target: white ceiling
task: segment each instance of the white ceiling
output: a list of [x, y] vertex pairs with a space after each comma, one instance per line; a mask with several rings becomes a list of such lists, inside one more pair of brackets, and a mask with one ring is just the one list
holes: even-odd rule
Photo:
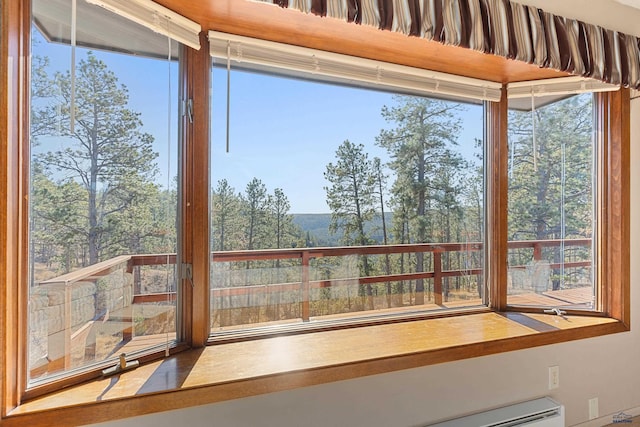
[[638, 9], [640, 9], [640, 0], [614, 0], [617, 1], [619, 3]]

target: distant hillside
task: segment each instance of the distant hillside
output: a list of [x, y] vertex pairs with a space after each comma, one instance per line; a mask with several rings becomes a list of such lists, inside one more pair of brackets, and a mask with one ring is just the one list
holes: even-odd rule
[[[293, 223], [300, 227], [305, 232], [309, 232], [312, 238], [316, 241], [319, 246], [336, 246], [340, 245], [340, 239], [343, 235], [339, 230], [334, 234], [329, 234], [329, 226], [331, 219], [331, 214], [292, 214], [293, 218]], [[365, 226], [365, 229], [377, 243], [382, 243], [383, 239], [382, 230], [382, 221], [378, 215], [375, 219]], [[385, 213], [388, 229], [390, 228], [392, 219], [392, 213]]]

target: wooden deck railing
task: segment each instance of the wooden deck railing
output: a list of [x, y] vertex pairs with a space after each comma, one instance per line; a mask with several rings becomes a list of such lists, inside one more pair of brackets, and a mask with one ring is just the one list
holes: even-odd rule
[[[273, 249], [242, 251], [216, 251], [211, 253], [211, 260], [214, 264], [221, 263], [270, 261], [300, 259], [300, 279], [286, 283], [269, 283], [268, 288], [263, 285], [256, 285], [225, 287], [212, 287], [211, 292], [212, 297], [246, 296], [262, 292], [300, 292], [300, 317], [304, 322], [311, 318], [310, 302], [312, 290], [332, 287], [347, 283], [356, 283], [360, 285], [427, 279], [432, 279], [435, 305], [443, 305], [443, 279], [448, 278], [473, 275], [481, 276], [483, 272], [481, 266], [444, 270], [443, 255], [456, 252], [479, 253], [484, 248], [481, 242], [466, 243], [410, 244], [339, 247]], [[324, 280], [312, 280], [310, 272], [312, 260], [330, 257], [405, 254], [419, 252], [432, 254], [430, 271], [387, 274], [363, 277], [343, 278]], [[71, 297], [73, 284], [83, 281], [91, 281], [109, 274], [118, 268], [132, 274], [136, 268], [176, 263], [176, 254], [152, 254], [148, 255], [127, 255], [108, 260], [41, 283], [40, 285], [54, 286], [58, 289], [63, 288], [65, 304], [65, 337], [64, 341], [65, 353], [64, 366], [67, 370], [70, 366], [69, 349], [74, 348], [74, 340], [82, 338], [85, 334], [72, 333], [71, 316]], [[566, 247], [589, 247], [592, 243], [591, 239], [512, 241], [508, 243], [509, 249], [532, 249], [531, 258], [535, 261], [543, 260], [543, 248]], [[140, 293], [140, 287], [134, 284], [132, 301], [125, 302], [125, 306], [146, 303], [170, 303], [176, 299], [176, 292]], [[591, 261], [571, 261], [562, 263], [550, 263], [549, 268], [556, 269], [562, 265], [566, 268], [587, 267], [591, 265]], [[131, 339], [131, 330], [126, 330], [125, 338]], [[523, 265], [509, 268], [527, 268]], [[93, 318], [87, 325], [95, 321]], [[83, 331], [88, 328], [77, 329]]]
[[[357, 283], [361, 285], [424, 279], [433, 279], [434, 301], [436, 305], [443, 305], [443, 278], [476, 275], [481, 275], [483, 270], [480, 266], [466, 269], [444, 270], [442, 261], [443, 254], [458, 252], [480, 252], [484, 246], [480, 242], [462, 243], [413, 244], [334, 247], [273, 249], [233, 251], [213, 251], [211, 259], [213, 263], [224, 263], [250, 261], [270, 261], [299, 259], [302, 267], [299, 281], [284, 283], [269, 283], [270, 291], [301, 291], [301, 316], [303, 321], [308, 321], [310, 316], [310, 291], [314, 289], [327, 288], [345, 283]], [[326, 280], [311, 280], [309, 273], [312, 259], [331, 257], [417, 253], [418, 252], [433, 254], [433, 269], [429, 271]], [[532, 261], [542, 261], [544, 248], [565, 247], [590, 247], [591, 239], [562, 240], [510, 241], [508, 245], [509, 249], [532, 249]], [[262, 284], [230, 287], [212, 287], [211, 292], [212, 297], [233, 296], [241, 296], [266, 290]], [[158, 255], [132, 255], [130, 266], [145, 266], [166, 264], [168, 260], [175, 263], [175, 254], [162, 254]], [[566, 268], [589, 267], [592, 261], [566, 261], [562, 263], [550, 263], [549, 268], [558, 270], [562, 265]], [[168, 295], [161, 293], [153, 295], [136, 295], [134, 302], [166, 301]], [[526, 269], [525, 265], [509, 266], [514, 269]]]
[[[236, 251], [214, 251], [211, 255], [212, 262], [217, 263], [297, 259], [301, 260], [302, 273], [300, 282], [277, 284], [269, 284], [284, 290], [298, 290], [301, 285], [303, 289], [326, 288], [341, 282], [351, 282], [356, 281], [360, 284], [366, 284], [423, 279], [433, 279], [437, 304], [442, 301], [442, 278], [482, 274], [482, 268], [476, 267], [467, 269], [443, 270], [442, 255], [446, 253], [459, 252], [480, 252], [483, 247], [482, 243], [471, 243], [455, 243], [384, 245], [337, 247], [250, 250]], [[312, 259], [330, 257], [419, 253], [433, 253], [433, 270], [421, 272], [394, 274], [331, 280], [310, 280], [308, 270]], [[127, 272], [132, 272], [137, 267], [172, 264], [176, 263], [176, 254], [145, 254], [120, 256], [40, 283], [40, 285], [59, 284], [66, 288], [66, 300], [70, 298], [69, 289], [76, 282], [90, 280], [104, 276], [119, 268], [125, 268]], [[541, 261], [543, 248], [563, 247], [590, 247], [592, 239], [571, 239], [569, 240], [546, 240], [512, 241], [508, 242], [509, 249], [533, 249], [532, 260]], [[167, 293], [147, 294], [135, 293], [133, 302], [158, 302], [167, 301]], [[226, 288], [213, 288], [211, 292], [215, 295], [246, 295], [248, 286]], [[566, 268], [587, 267], [591, 265], [591, 261], [572, 261], [561, 263], [550, 263], [549, 267], [553, 269], [561, 268], [562, 264]], [[523, 265], [509, 268], [527, 268]]]

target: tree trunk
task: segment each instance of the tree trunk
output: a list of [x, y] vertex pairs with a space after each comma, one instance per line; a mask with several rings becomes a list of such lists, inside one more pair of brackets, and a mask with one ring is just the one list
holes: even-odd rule
[[95, 265], [99, 260], [99, 255], [98, 251], [99, 243], [98, 222], [97, 201], [97, 187], [98, 161], [97, 157], [98, 149], [96, 140], [93, 137], [92, 145], [90, 179], [88, 191], [89, 195], [88, 205], [89, 221], [88, 245], [89, 247], [89, 265]]
[[[420, 243], [425, 243], [426, 236], [426, 232], [424, 224], [426, 203], [426, 196], [424, 187], [425, 175], [425, 164], [424, 151], [418, 159], [418, 196], [417, 217], [423, 221], [419, 221], [417, 241]], [[424, 305], [424, 279], [416, 279], [415, 296], [415, 305]], [[416, 255], [416, 273], [420, 273], [424, 272], [424, 253], [419, 251]]]
[[[383, 233], [383, 243], [385, 246], [388, 244], [386, 222], [384, 206], [383, 187], [382, 176], [378, 161], [377, 175], [378, 181], [378, 188], [380, 199], [381, 216]], [[386, 296], [387, 302], [387, 306], [390, 307], [392, 306], [392, 291], [391, 282], [387, 281], [386, 284], [387, 295]], [[387, 252], [385, 255], [385, 274], [388, 275], [390, 274], [390, 256]]]

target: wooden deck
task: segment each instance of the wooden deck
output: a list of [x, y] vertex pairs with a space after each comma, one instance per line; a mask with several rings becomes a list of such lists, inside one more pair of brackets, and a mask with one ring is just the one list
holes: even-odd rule
[[171, 333], [140, 336], [134, 337], [119, 348], [119, 352], [129, 354], [150, 349], [151, 348], [163, 345], [176, 339], [176, 332]]
[[508, 296], [508, 305], [529, 306], [558, 307], [565, 308], [592, 308], [594, 301], [594, 293], [592, 287], [583, 287], [579, 288], [551, 291], [547, 291], [540, 294], [532, 293], [513, 295]]

